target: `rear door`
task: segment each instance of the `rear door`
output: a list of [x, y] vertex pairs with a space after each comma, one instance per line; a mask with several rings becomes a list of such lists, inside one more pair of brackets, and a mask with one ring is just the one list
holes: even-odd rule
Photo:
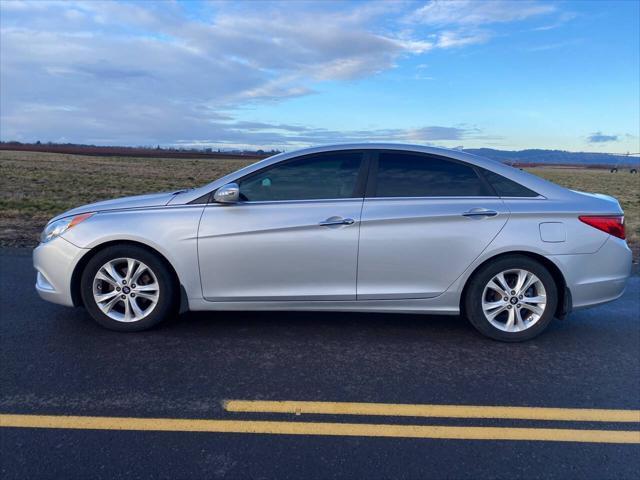
[[434, 297], [444, 292], [485, 249], [507, 221], [508, 211], [502, 201], [472, 165], [443, 157], [402, 151], [380, 151], [373, 158], [361, 219], [358, 265], [357, 300], [416, 298]]

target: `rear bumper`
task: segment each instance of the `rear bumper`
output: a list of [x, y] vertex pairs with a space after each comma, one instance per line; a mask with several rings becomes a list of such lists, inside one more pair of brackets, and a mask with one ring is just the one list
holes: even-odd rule
[[33, 252], [33, 263], [36, 270], [36, 290], [42, 299], [55, 303], [68, 306], [74, 306], [71, 290], [71, 279], [77, 263], [88, 250], [77, 247], [63, 238], [59, 237], [47, 243], [38, 245]]
[[627, 280], [631, 274], [632, 254], [625, 241], [610, 236], [600, 249], [592, 254], [566, 255], [557, 255], [547, 257], [559, 267], [563, 274], [572, 298], [573, 309], [588, 307], [611, 301], [620, 297], [624, 292]]

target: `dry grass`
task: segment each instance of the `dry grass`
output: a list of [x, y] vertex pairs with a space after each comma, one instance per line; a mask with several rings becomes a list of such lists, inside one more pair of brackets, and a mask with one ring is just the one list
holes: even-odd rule
[[[31, 152], [0, 151], [0, 176], [2, 183], [0, 193], [0, 246], [35, 246], [40, 231], [48, 219], [58, 213], [82, 204], [115, 197], [199, 186], [248, 164], [252, 160], [218, 159], [179, 159], [112, 157], [99, 157]], [[626, 215], [628, 240], [634, 250], [636, 260], [640, 251], [640, 177], [623, 171], [613, 174], [605, 170], [595, 170], [545, 167], [528, 169], [533, 173], [569, 188], [612, 195], [620, 200]]]
[[200, 186], [252, 162], [251, 160], [219, 159], [204, 160], [119, 157], [99, 157], [31, 152], [0, 151], [0, 177], [2, 181], [0, 196], [0, 246], [31, 246], [36, 244], [40, 232], [48, 219], [57, 214], [79, 205], [117, 197]]

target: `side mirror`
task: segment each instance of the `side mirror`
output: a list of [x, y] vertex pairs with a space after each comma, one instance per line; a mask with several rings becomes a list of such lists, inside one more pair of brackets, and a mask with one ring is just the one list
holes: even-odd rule
[[240, 194], [239, 187], [237, 183], [230, 183], [221, 187], [215, 192], [214, 197], [214, 201], [218, 203], [229, 204], [238, 203]]

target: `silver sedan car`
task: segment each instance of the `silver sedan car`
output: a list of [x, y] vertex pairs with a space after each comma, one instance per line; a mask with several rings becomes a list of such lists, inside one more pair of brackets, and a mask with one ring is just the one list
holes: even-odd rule
[[66, 306], [84, 306], [98, 323], [113, 330], [130, 331], [146, 329], [177, 313], [189, 310], [276, 310], [385, 312], [454, 315], [463, 314], [480, 332], [492, 338], [507, 341], [528, 340], [541, 332], [554, 317], [564, 317], [573, 309], [609, 302], [621, 296], [631, 269], [631, 253], [626, 243], [623, 214], [617, 199], [604, 195], [572, 191], [501, 163], [457, 151], [418, 146], [364, 143], [313, 148], [276, 155], [193, 190], [137, 196], [95, 203], [70, 210], [52, 219], [43, 231], [40, 245], [35, 249], [36, 289], [42, 298]]

